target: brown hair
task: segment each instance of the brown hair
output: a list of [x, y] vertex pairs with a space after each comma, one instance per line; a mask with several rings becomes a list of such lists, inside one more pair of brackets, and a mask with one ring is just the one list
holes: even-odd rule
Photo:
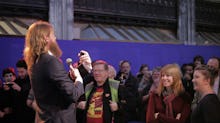
[[[184, 88], [182, 84], [182, 74], [180, 68], [177, 64], [168, 64], [166, 65], [161, 69], [161, 73], [160, 78], [164, 75], [164, 74], [169, 75], [173, 77], [173, 81], [174, 81], [172, 86], [171, 87], [173, 91], [173, 93], [177, 96], [181, 94], [183, 91], [184, 93]], [[161, 95], [165, 88], [163, 85], [162, 79], [160, 79], [160, 82], [158, 89], [158, 95]]]
[[28, 71], [30, 75], [31, 71], [33, 65], [36, 60], [40, 55], [40, 54], [48, 52], [47, 42], [45, 38], [46, 37], [48, 37], [53, 30], [52, 26], [47, 22], [42, 21], [38, 21], [38, 22], [33, 23], [28, 29], [25, 39], [24, 57], [28, 67]]
[[194, 71], [200, 71], [200, 72], [205, 78], [206, 79], [210, 79], [210, 86], [213, 86], [214, 84], [214, 80], [215, 76], [214, 72], [215, 72], [212, 68], [206, 65], [202, 65], [197, 67], [196, 67]]

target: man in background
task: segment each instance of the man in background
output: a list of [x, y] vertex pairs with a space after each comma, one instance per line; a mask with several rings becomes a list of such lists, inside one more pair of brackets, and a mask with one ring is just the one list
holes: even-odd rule
[[27, 106], [26, 103], [27, 98], [31, 87], [30, 80], [27, 70], [27, 65], [24, 59], [19, 59], [16, 64], [17, 74], [16, 84], [21, 88], [19, 92], [18, 90], [15, 94], [15, 102], [14, 107], [16, 119], [18, 123], [32, 123], [34, 122], [34, 118], [35, 114], [34, 110]]

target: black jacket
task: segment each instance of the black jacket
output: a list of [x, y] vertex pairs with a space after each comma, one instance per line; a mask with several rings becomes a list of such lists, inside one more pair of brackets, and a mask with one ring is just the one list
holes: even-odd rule
[[38, 105], [41, 109], [43, 112], [43, 114], [39, 114], [40, 118], [48, 122], [53, 123], [75, 123], [75, 108], [73, 104], [83, 92], [83, 86], [82, 84], [74, 85], [73, 83], [68, 76], [68, 74], [64, 68], [63, 64], [55, 57], [50, 55], [46, 53], [40, 55], [38, 62], [33, 65], [31, 77], [33, 91]]
[[[124, 123], [124, 112], [123, 108], [124, 96], [122, 92], [123, 92], [122, 88], [123, 87], [119, 86], [118, 91], [118, 96], [119, 100], [118, 105], [119, 109], [117, 111], [113, 112], [111, 110], [109, 104], [109, 100], [112, 100], [111, 97], [110, 85], [109, 84], [109, 79], [107, 79], [103, 86], [104, 91], [103, 94], [103, 99], [102, 97], [103, 103], [103, 117], [104, 123], [112, 123], [112, 117], [114, 117], [114, 123]], [[89, 95], [88, 98], [87, 102], [84, 117], [85, 115], [85, 121], [83, 122], [86, 122], [86, 118], [87, 114], [86, 114], [89, 107], [89, 103], [92, 97], [92, 96], [96, 90], [97, 86], [96, 82], [94, 82], [94, 86], [93, 86], [92, 90]], [[106, 97], [105, 95], [107, 95], [110, 94], [110, 96]]]
[[[125, 80], [124, 84], [122, 84], [124, 96], [125, 98], [125, 104], [123, 105], [125, 108], [125, 118], [127, 121], [125, 122], [132, 121], [136, 121], [137, 119], [137, 114], [136, 110], [137, 111], [138, 95], [138, 83], [136, 77], [134, 77], [131, 73], [130, 71], [128, 78], [126, 79]], [[116, 77], [116, 80], [122, 81], [120, 79], [121, 73], [119, 72]]]
[[31, 87], [29, 76], [27, 76], [23, 79], [22, 79], [18, 77], [15, 81], [21, 88], [21, 90], [19, 93], [18, 91], [14, 91], [14, 102], [13, 100], [14, 104], [13, 111], [15, 114], [15, 118], [17, 123], [29, 123], [34, 122], [35, 112], [34, 110], [26, 105], [26, 101]]

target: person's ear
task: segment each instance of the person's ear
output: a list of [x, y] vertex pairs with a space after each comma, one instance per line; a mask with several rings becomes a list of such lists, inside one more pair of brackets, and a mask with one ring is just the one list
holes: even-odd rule
[[206, 79], [204, 80], [207, 85], [211, 85], [210, 84], [211, 81], [209, 77], [208, 79]]

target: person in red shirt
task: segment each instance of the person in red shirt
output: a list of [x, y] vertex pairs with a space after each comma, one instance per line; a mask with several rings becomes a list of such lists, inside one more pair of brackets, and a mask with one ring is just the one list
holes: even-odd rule
[[84, 114], [85, 119], [84, 123], [124, 123], [123, 112], [123, 104], [124, 100], [122, 92], [122, 88], [119, 81], [114, 80], [110, 78], [109, 77], [109, 67], [107, 63], [102, 60], [98, 60], [92, 63], [92, 72], [94, 79], [93, 81], [86, 85], [85, 90], [85, 95], [86, 101], [80, 101], [77, 106], [79, 108], [85, 110], [85, 116]]

